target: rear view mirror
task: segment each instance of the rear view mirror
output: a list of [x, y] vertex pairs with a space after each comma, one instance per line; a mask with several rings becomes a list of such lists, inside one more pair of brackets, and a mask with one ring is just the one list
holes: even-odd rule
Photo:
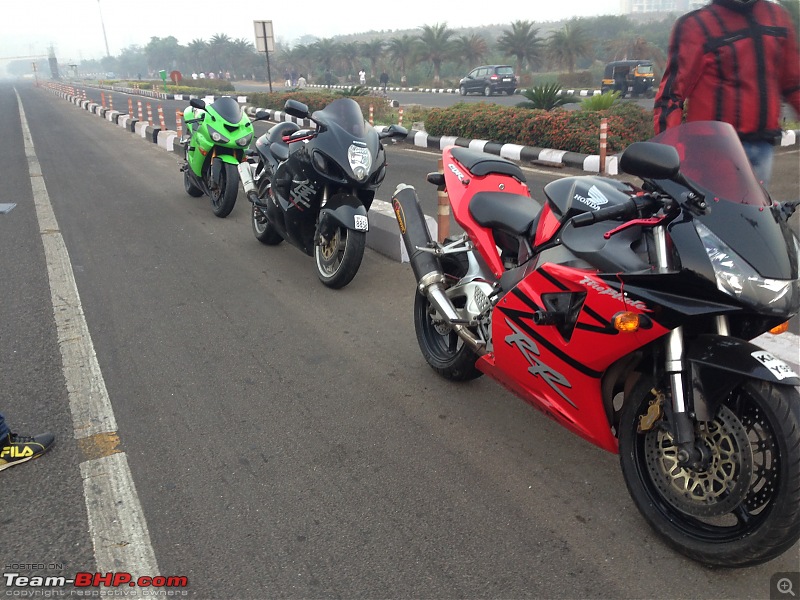
[[678, 175], [680, 166], [680, 158], [676, 149], [668, 145], [651, 142], [634, 142], [627, 147], [620, 159], [620, 168], [627, 173], [645, 179], [671, 179]]
[[206, 106], [206, 104], [204, 100], [196, 98], [192, 98], [191, 100], [190, 98], [190, 106], [191, 106], [198, 109], [204, 110]]

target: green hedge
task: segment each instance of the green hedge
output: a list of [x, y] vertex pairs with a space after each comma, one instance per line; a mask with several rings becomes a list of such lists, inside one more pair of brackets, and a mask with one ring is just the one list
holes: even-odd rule
[[[265, 93], [247, 93], [248, 104], [261, 108], [266, 108], [274, 110], [283, 110], [286, 100], [293, 99], [306, 104], [311, 112], [322, 109], [336, 99], [343, 96], [330, 92], [314, 92], [299, 90], [299, 91]], [[385, 98], [370, 96], [348, 96], [358, 103], [365, 118], [369, 120], [369, 106], [373, 105], [373, 117], [376, 122], [384, 122], [392, 112]]]
[[608, 118], [607, 152], [612, 153], [620, 152], [632, 142], [646, 140], [653, 136], [652, 113], [632, 103], [625, 102], [615, 105], [604, 111], [595, 111], [554, 109], [549, 111], [511, 107], [485, 103], [471, 104], [459, 103], [451, 107], [431, 109], [425, 121], [425, 129], [432, 136], [455, 136], [544, 148], [550, 148], [588, 154], [597, 154], [599, 150], [599, 131], [601, 119]]

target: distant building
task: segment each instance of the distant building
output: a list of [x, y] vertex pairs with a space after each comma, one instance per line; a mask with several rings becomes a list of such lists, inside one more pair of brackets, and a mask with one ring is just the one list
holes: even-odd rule
[[700, 7], [707, 4], [708, 0], [621, 0], [621, 14], [661, 13], [683, 13]]

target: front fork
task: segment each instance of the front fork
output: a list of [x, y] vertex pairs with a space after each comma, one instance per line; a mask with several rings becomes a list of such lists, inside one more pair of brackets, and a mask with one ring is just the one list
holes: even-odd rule
[[[684, 466], [700, 467], [709, 461], [704, 445], [696, 443], [693, 421], [693, 403], [685, 384], [688, 373], [685, 367], [684, 357], [685, 353], [683, 325], [670, 331], [666, 338], [665, 347], [665, 370], [669, 377], [672, 397], [673, 440], [678, 449], [677, 457], [680, 464]], [[660, 272], [669, 272], [675, 267], [668, 246], [665, 225], [658, 225], [653, 228], [657, 266]], [[721, 315], [716, 317], [716, 330], [721, 335], [729, 335], [729, 328], [727, 317]]]

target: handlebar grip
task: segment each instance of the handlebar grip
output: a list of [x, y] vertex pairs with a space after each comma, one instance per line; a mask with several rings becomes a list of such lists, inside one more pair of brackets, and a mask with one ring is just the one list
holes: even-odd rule
[[631, 213], [635, 213], [637, 207], [635, 201], [632, 199], [621, 204], [581, 214], [572, 218], [572, 223], [573, 227], [581, 227], [590, 225], [599, 222], [608, 220]]

